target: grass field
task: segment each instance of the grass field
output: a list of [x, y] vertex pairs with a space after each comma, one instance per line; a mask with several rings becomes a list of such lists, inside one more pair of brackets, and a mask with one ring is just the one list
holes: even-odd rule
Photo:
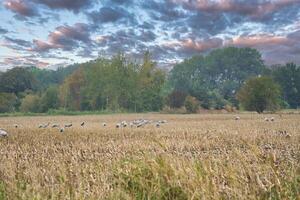
[[[148, 114], [117, 114], [113, 115], [29, 117], [0, 117], [0, 127], [8, 131], [10, 135], [6, 138], [0, 138], [0, 199], [136, 199], [269, 199], [300, 199], [300, 115], [296, 114], [269, 115], [247, 114], [240, 114], [240, 120], [234, 120], [235, 115], [225, 114], [179, 115]], [[141, 128], [115, 128], [115, 124], [123, 120], [129, 121], [140, 118], [169, 121], [158, 128], [152, 124]], [[74, 126], [61, 133], [55, 128], [38, 129], [39, 124], [48, 122], [62, 124], [72, 122]], [[264, 117], [275, 117], [275, 122], [265, 122]], [[82, 121], [86, 122], [85, 128], [79, 126]], [[101, 122], [106, 122], [107, 126], [103, 127]], [[19, 124], [18, 128], [14, 128], [14, 124]]]

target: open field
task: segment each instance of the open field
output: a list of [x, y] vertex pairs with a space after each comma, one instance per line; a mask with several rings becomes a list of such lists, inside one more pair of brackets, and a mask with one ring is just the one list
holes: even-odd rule
[[[6, 138], [0, 138], [0, 200], [5, 199], [300, 199], [300, 115], [296, 114], [269, 115], [247, 114], [240, 114], [240, 120], [234, 120], [235, 115], [227, 114], [179, 115], [147, 114], [123, 114], [121, 115], [85, 116], [18, 117], [0, 118], [0, 127], [5, 129], [11, 134]], [[115, 124], [123, 120], [129, 121], [140, 118], [169, 121], [157, 128], [153, 124], [140, 128], [126, 128], [116, 129]], [[75, 125], [61, 133], [55, 128], [38, 129], [38, 124], [47, 122], [64, 124], [71, 122]], [[275, 122], [265, 122], [264, 117], [275, 117]], [[85, 127], [79, 127], [82, 121], [86, 122]], [[107, 126], [103, 127], [101, 122], [106, 122]], [[18, 123], [19, 127], [15, 129], [13, 125]]]

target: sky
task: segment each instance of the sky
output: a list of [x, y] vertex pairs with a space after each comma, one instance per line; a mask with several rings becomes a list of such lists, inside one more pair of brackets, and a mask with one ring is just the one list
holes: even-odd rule
[[69, 64], [86, 62], [99, 56], [112, 56], [119, 52], [123, 52], [136, 59], [140, 59], [143, 53], [149, 49], [154, 60], [162, 67], [170, 67], [183, 59], [199, 54], [205, 54], [214, 49], [230, 46], [241, 47], [251, 47], [259, 50], [266, 64], [283, 64], [287, 62], [294, 62], [300, 65], [300, 0], [143, 0], [0, 0], [0, 71], [16, 66], [34, 66], [51, 69]]

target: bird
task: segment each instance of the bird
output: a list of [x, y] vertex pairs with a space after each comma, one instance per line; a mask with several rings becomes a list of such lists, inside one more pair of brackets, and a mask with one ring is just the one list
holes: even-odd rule
[[50, 124], [48, 121], [47, 125], [46, 123], [43, 128], [47, 128]]
[[157, 128], [160, 127], [160, 123], [157, 122], [156, 125]]
[[273, 117], [272, 116], [270, 120], [273, 122], [275, 121], [275, 118]]
[[129, 125], [131, 128], [135, 125], [134, 124], [133, 122], [130, 122]]
[[82, 128], [85, 124], [85, 122], [82, 122], [81, 125]]
[[127, 122], [126, 121], [122, 121], [121, 123], [122, 127], [127, 127]]
[[104, 121], [102, 124], [103, 127], [107, 126], [107, 125]]
[[71, 123], [66, 124], [64, 126], [65, 128], [69, 128], [72, 127], [73, 124]]
[[120, 128], [121, 124], [117, 123], [116, 126], [116, 128]]
[[5, 130], [1, 129], [0, 130], [0, 137], [7, 137], [8, 135], [8, 134]]
[[53, 123], [52, 128], [58, 128], [60, 126], [58, 124], [54, 124]]
[[137, 123], [137, 128], [141, 127], [146, 123], [142, 122], [138, 124]]
[[265, 119], [264, 117], [264, 121], [268, 122], [269, 120], [270, 119], [266, 117]]
[[51, 124], [49, 123], [45, 124], [41, 124], [37, 127], [40, 128], [46, 128]]
[[237, 116], [236, 115], [235, 120], [240, 120], [240, 118], [241, 117]]
[[62, 128], [64, 127], [60, 128], [60, 131], [61, 133], [64, 132], [64, 128]]
[[20, 126], [18, 124], [14, 124], [14, 127], [17, 128]]

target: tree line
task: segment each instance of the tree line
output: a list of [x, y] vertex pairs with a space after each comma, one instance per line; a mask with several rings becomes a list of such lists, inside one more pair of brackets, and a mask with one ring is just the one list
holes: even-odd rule
[[158, 111], [165, 109], [174, 110], [183, 108], [187, 112], [197, 112], [200, 107], [204, 109], [224, 109], [233, 110], [238, 109], [253, 110], [260, 112], [267, 110], [275, 110], [279, 108], [298, 108], [300, 104], [300, 68], [293, 63], [289, 63], [283, 66], [279, 65], [268, 67], [264, 64], [261, 55], [256, 49], [228, 47], [211, 51], [209, 54], [194, 56], [175, 65], [169, 73], [160, 69], [152, 59], [150, 53], [146, 52], [140, 61], [135, 61], [120, 53], [111, 58], [100, 58], [86, 63], [73, 65], [55, 70], [49, 70], [32, 67], [27, 68], [15, 67], [0, 74], [0, 112], [35, 112], [40, 113], [52, 110], [81, 111], [120, 111], [135, 112]]

